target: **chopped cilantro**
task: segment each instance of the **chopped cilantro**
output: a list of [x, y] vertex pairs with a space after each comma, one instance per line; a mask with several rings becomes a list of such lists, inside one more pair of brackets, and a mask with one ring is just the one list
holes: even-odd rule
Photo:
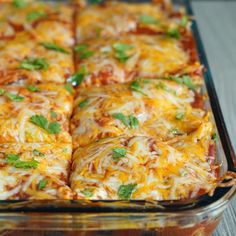
[[19, 68], [29, 70], [47, 70], [48, 68], [48, 64], [44, 58], [28, 58], [22, 61], [21, 62]]
[[112, 158], [117, 161], [122, 157], [125, 157], [126, 155], [126, 148], [118, 147], [117, 148], [113, 148], [112, 151]]
[[52, 118], [57, 118], [57, 113], [56, 112], [52, 110], [50, 113]]
[[180, 112], [176, 114], [176, 119], [178, 120], [182, 120], [184, 118], [185, 114], [186, 113]]
[[93, 190], [89, 188], [85, 188], [82, 192], [87, 198], [88, 196], [88, 198], [93, 196]]
[[141, 15], [140, 18], [140, 23], [145, 24], [153, 24], [157, 25], [161, 23], [160, 22], [159, 20], [154, 18], [154, 17], [147, 15]]
[[6, 157], [7, 162], [17, 168], [32, 169], [30, 168], [36, 169], [38, 166], [39, 162], [33, 159], [30, 161], [23, 161], [19, 160], [20, 158], [20, 156], [15, 154], [7, 154]]
[[64, 88], [71, 94], [73, 94], [74, 91], [72, 86], [70, 86], [72, 85], [68, 83], [64, 85]]
[[6, 92], [5, 91], [4, 89], [0, 89], [0, 95], [2, 95]]
[[13, 0], [13, 5], [18, 8], [25, 8], [27, 6], [27, 2], [24, 0]]
[[83, 65], [82, 65], [79, 70], [78, 72], [71, 76], [67, 79], [67, 82], [72, 84], [73, 86], [77, 86], [81, 84], [85, 78], [85, 77], [87, 73], [86, 67]]
[[46, 17], [48, 15], [43, 11], [33, 11], [35, 12], [30, 12], [26, 17], [27, 21], [32, 22], [38, 20], [38, 19]]
[[167, 34], [168, 36], [176, 39], [180, 39], [180, 33], [178, 29], [179, 28], [170, 28], [167, 32]]
[[40, 90], [36, 87], [32, 85], [27, 85], [26, 87], [29, 91], [34, 92], [39, 92]]
[[11, 101], [20, 102], [24, 100], [25, 98], [22, 96], [17, 95], [9, 92], [7, 92], [6, 91], [5, 96], [11, 100]]
[[88, 45], [86, 44], [80, 44], [75, 46], [75, 51], [79, 54], [80, 60], [86, 59], [94, 55], [95, 51], [89, 50], [88, 49]]
[[40, 180], [38, 186], [38, 190], [40, 190], [44, 188], [45, 188], [48, 183], [48, 179], [42, 179], [44, 180]]
[[133, 46], [131, 45], [120, 43], [116, 43], [112, 45], [114, 46], [113, 47], [115, 51], [115, 58], [117, 58], [120, 62], [125, 63], [131, 56], [127, 54], [127, 51], [133, 48]]
[[82, 108], [88, 105], [89, 101], [90, 100], [86, 99], [84, 100], [79, 103], [79, 107]]
[[124, 114], [120, 113], [115, 113], [111, 115], [116, 119], [120, 120], [124, 125], [131, 129], [134, 129], [138, 127], [139, 123], [138, 119], [134, 116], [133, 115], [125, 116]]
[[188, 22], [188, 17], [186, 15], [182, 17], [180, 21], [180, 26], [182, 27], [186, 27], [186, 26]]
[[36, 149], [34, 149], [33, 152], [34, 155], [37, 156], [44, 157], [45, 155], [45, 154], [41, 152]]
[[131, 89], [144, 95], [146, 95], [143, 91], [141, 87], [140, 82], [137, 80], [136, 80], [132, 82], [131, 81], [130, 88]]
[[119, 189], [118, 190], [118, 194], [117, 192], [119, 199], [124, 200], [128, 200], [130, 199], [133, 192], [134, 192], [137, 185], [135, 182], [134, 184], [120, 185]]
[[215, 132], [212, 136], [212, 140], [217, 141], [217, 134]]
[[41, 43], [40, 43], [43, 47], [49, 50], [51, 50], [62, 53], [67, 54], [69, 54], [69, 51], [68, 51], [62, 47], [54, 43], [47, 42], [43, 42]]
[[53, 134], [58, 134], [61, 130], [60, 124], [57, 122], [53, 122], [49, 123], [47, 119], [44, 116], [40, 115], [35, 115], [31, 117], [30, 120], [32, 123], [42, 128], [48, 132], [48, 133]]

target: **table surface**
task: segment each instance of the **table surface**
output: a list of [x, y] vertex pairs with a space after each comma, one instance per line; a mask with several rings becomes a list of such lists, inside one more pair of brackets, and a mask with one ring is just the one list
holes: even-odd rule
[[[236, 48], [235, 44], [236, 40], [236, 29], [235, 25], [236, 21], [236, 1], [232, 1], [200, 0], [202, 1], [193, 0], [193, 9], [195, 13], [205, 49], [206, 51], [212, 74], [217, 92], [223, 112], [226, 124], [230, 135], [234, 150], [236, 150], [236, 131], [235, 119], [236, 115], [236, 100], [234, 94], [236, 91]], [[222, 220], [216, 231], [213, 235], [216, 236], [232, 236], [236, 235], [236, 199], [235, 197], [226, 211]]]

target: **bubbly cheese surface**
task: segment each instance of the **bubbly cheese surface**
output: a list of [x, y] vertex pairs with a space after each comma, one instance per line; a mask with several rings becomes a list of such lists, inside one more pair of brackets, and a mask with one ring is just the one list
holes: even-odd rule
[[[105, 38], [88, 40], [82, 44], [78, 44], [78, 47], [86, 47], [86, 52], [92, 52], [90, 56], [84, 57], [83, 54], [79, 49], [76, 53], [77, 57], [77, 71], [79, 71], [83, 68], [86, 72], [83, 81], [82, 86], [100, 85], [116, 83], [122, 83], [133, 80], [137, 77], [147, 77], [151, 78], [160, 77], [171, 74], [184, 74], [188, 71], [196, 70], [199, 66], [196, 64], [191, 67], [189, 60], [189, 54], [182, 46], [181, 41], [164, 36], [132, 35], [127, 36], [122, 36], [118, 38], [106, 39]], [[120, 46], [121, 48], [121, 52], [116, 48]], [[125, 61], [121, 60], [124, 58]]]
[[[105, 199], [110, 200], [121, 199], [126, 200], [131, 199], [162, 200], [174, 200], [192, 198], [198, 196], [199, 193], [209, 193], [215, 188], [217, 181], [216, 176], [212, 173], [211, 166], [207, 161], [209, 143], [211, 142], [211, 123], [206, 123], [202, 125], [209, 127], [205, 129], [201, 127], [189, 136], [177, 140], [175, 146], [146, 137], [140, 136], [127, 137], [121, 136], [114, 138], [104, 139], [82, 148], [77, 149], [73, 156], [72, 173], [70, 179], [71, 189], [77, 193], [77, 199], [85, 198], [90, 199]], [[117, 155], [116, 149], [125, 151], [125, 155]], [[202, 139], [198, 140], [199, 134]]]
[[62, 198], [67, 199], [72, 197], [71, 191], [68, 186], [66, 186], [70, 164], [72, 148], [70, 144], [58, 144], [54, 143], [50, 144], [30, 143], [26, 144], [6, 143], [4, 144], [0, 144], [0, 164], [1, 168], [0, 175], [0, 199], [51, 199]]
[[[139, 91], [133, 89], [134, 83], [110, 85], [106, 86], [80, 89], [74, 103], [74, 110], [71, 122], [71, 128], [74, 147], [83, 146], [98, 140], [101, 138], [117, 136], [124, 133], [127, 135], [141, 135], [154, 137], [160, 140], [167, 140], [180, 135], [187, 135], [196, 129], [204, 120], [205, 111], [199, 109], [195, 109], [190, 105], [194, 100], [194, 93], [185, 86], [169, 80], [153, 79], [137, 80]], [[130, 117], [137, 121], [137, 124], [134, 128], [124, 122], [121, 118], [117, 117], [117, 114], [124, 117], [129, 122]]]

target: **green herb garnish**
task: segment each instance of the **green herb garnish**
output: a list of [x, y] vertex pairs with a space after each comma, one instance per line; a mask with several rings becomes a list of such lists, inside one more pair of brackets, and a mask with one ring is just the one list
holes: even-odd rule
[[48, 132], [48, 133], [53, 134], [57, 134], [61, 131], [61, 127], [59, 123], [57, 122], [53, 122], [49, 123], [47, 119], [44, 116], [40, 115], [35, 115], [30, 118], [30, 122], [31, 122], [36, 125], [42, 128]]
[[87, 73], [86, 67], [83, 65], [82, 65], [79, 70], [78, 72], [71, 76], [67, 79], [67, 82], [72, 84], [73, 86], [77, 86], [81, 84], [85, 78], [85, 77]]
[[57, 113], [56, 112], [52, 110], [50, 113], [52, 118], [57, 118]]
[[178, 29], [179, 28], [170, 28], [167, 32], [167, 34], [168, 36], [176, 39], [180, 39], [180, 33]]
[[38, 190], [40, 190], [44, 188], [45, 188], [48, 183], [48, 179], [42, 179], [44, 180], [40, 180], [38, 186]]
[[119, 60], [122, 63], [124, 63], [132, 56], [127, 54], [127, 51], [133, 48], [135, 48], [131, 45], [120, 43], [117, 43], [113, 44], [113, 47], [115, 51], [115, 58]]
[[13, 5], [18, 8], [25, 8], [27, 6], [27, 2], [24, 0], [13, 0]]
[[126, 148], [118, 147], [117, 148], [113, 148], [112, 151], [112, 158], [117, 161], [121, 158], [126, 156]]
[[33, 159], [30, 161], [22, 161], [20, 160], [20, 156], [15, 154], [7, 154], [6, 157], [7, 162], [17, 168], [32, 169], [30, 168], [36, 169], [38, 166], [39, 162]]
[[29, 91], [34, 92], [39, 92], [40, 90], [36, 87], [32, 85], [27, 85], [26, 87]]
[[188, 17], [187, 16], [183, 16], [180, 21], [180, 26], [182, 27], [186, 27], [186, 26], [188, 22]]
[[2, 95], [6, 92], [5, 91], [4, 89], [0, 89], [0, 95]]
[[212, 140], [217, 141], [217, 134], [215, 132], [212, 136]]
[[85, 188], [82, 192], [87, 198], [88, 196], [88, 198], [93, 196], [93, 190], [88, 188]]
[[86, 99], [84, 100], [79, 103], [79, 107], [82, 108], [88, 105], [89, 101], [90, 100]]
[[19, 68], [29, 70], [47, 70], [48, 68], [48, 64], [44, 58], [30, 58], [26, 59], [22, 61], [21, 62]]
[[75, 93], [74, 92], [73, 87], [72, 88], [71, 84], [68, 83], [64, 85], [64, 88], [71, 94]]
[[27, 21], [32, 22], [38, 20], [38, 19], [46, 17], [47, 15], [45, 12], [41, 11], [34, 11], [36, 12], [32, 12], [27, 15], [26, 18]]
[[140, 82], [137, 80], [136, 80], [132, 82], [131, 81], [130, 88], [131, 89], [144, 95], [146, 95], [143, 91], [141, 87]]
[[135, 129], [138, 128], [139, 123], [138, 119], [134, 116], [133, 115], [125, 116], [124, 114], [120, 113], [115, 113], [111, 115], [116, 119], [120, 120], [124, 125], [131, 129]]
[[137, 185], [135, 182], [134, 184], [120, 185], [119, 189], [118, 190], [118, 194], [117, 192], [119, 199], [124, 200], [128, 200], [130, 199], [133, 192], [134, 192]]
[[41, 152], [36, 149], [34, 149], [33, 152], [34, 155], [37, 156], [44, 157], [45, 155], [45, 154]]
[[54, 43], [47, 42], [44, 42], [40, 43], [43, 47], [49, 50], [50, 50], [66, 54], [70, 54], [69, 53], [67, 50], [60, 46]]
[[151, 16], [147, 15], [141, 15], [140, 18], [140, 23], [145, 24], [153, 24], [157, 25], [160, 24], [160, 21]]
[[181, 112], [176, 114], [176, 119], [178, 120], [182, 120], [184, 118], [185, 114], [186, 113]]
[[5, 96], [11, 100], [11, 101], [20, 102], [24, 100], [25, 98], [22, 96], [17, 95], [9, 92], [7, 92], [6, 91]]
[[86, 59], [94, 55], [95, 51], [89, 50], [88, 49], [88, 45], [86, 44], [80, 44], [75, 46], [75, 51], [79, 54], [80, 60]]

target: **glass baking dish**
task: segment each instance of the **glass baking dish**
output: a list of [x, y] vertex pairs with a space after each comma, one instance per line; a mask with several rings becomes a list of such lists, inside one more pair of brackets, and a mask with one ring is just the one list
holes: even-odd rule
[[[180, 236], [185, 235], [194, 236], [198, 235], [204, 236], [211, 235], [215, 228], [219, 222], [223, 212], [234, 195], [236, 191], [236, 184], [222, 188], [217, 188], [213, 196], [204, 196], [199, 199], [181, 202], [182, 201], [166, 201], [162, 202], [152, 201], [94, 201], [82, 200], [78, 201], [70, 200], [56, 200], [46, 201], [22, 200], [0, 201], [0, 232], [11, 230], [29, 230], [60, 231], [76, 231], [76, 235], [126, 235], [130, 234], [141, 235], [173, 235]], [[217, 155], [217, 160], [221, 165], [220, 175], [223, 176], [227, 171], [236, 172], [236, 161], [235, 156], [226, 128], [214, 86], [209, 67], [190, 3], [188, 0], [174, 0], [176, 6], [185, 8], [188, 15], [193, 19], [192, 26], [192, 31], [195, 41], [200, 61], [206, 69], [204, 75], [205, 84], [202, 89], [203, 94], [207, 93], [209, 98], [205, 103], [206, 108], [212, 111], [214, 121], [218, 131], [219, 138], [216, 143]], [[71, 235], [70, 232], [66, 232]]]

